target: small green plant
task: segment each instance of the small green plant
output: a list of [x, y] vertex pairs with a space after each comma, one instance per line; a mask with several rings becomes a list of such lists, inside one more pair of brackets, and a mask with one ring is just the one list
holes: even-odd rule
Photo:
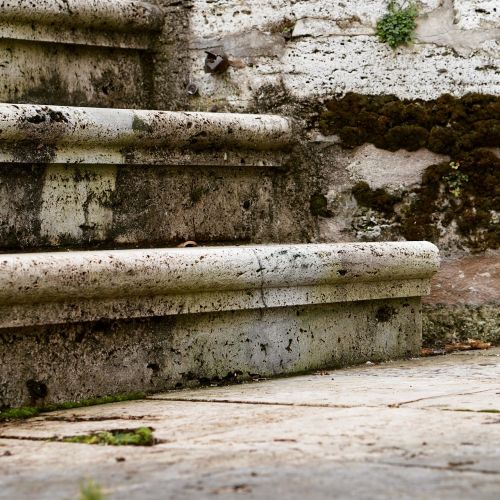
[[418, 16], [418, 10], [416, 4], [411, 1], [405, 0], [401, 2], [397, 0], [389, 0], [387, 10], [389, 11], [377, 22], [376, 29], [376, 34], [382, 42], [386, 43], [393, 49], [401, 45], [405, 45], [411, 42], [413, 38], [414, 32], [417, 26], [416, 19]]
[[98, 445], [121, 446], [152, 446], [154, 443], [154, 438], [151, 428], [147, 427], [142, 427], [137, 429], [125, 431], [104, 431], [85, 435], [81, 435], [65, 438], [63, 440], [64, 442], [73, 443], [78, 443]]
[[105, 500], [105, 497], [100, 486], [90, 479], [88, 482], [80, 484], [80, 500]]
[[444, 177], [448, 187], [448, 191], [456, 198], [460, 197], [464, 184], [468, 182], [469, 176], [459, 171], [460, 163], [451, 161], [449, 165], [451, 170], [449, 174]]

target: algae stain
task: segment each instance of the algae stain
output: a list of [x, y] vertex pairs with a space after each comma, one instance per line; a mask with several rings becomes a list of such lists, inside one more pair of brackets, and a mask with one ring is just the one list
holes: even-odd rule
[[151, 133], [152, 131], [152, 127], [137, 115], [134, 115], [133, 121], [132, 124], [132, 129], [136, 132], [140, 132]]

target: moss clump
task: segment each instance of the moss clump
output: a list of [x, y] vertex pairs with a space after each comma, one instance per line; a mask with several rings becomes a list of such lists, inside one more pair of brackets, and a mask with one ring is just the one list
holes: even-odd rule
[[37, 416], [40, 414], [54, 411], [106, 404], [125, 401], [143, 399], [147, 396], [143, 393], [131, 393], [129, 394], [117, 395], [91, 399], [48, 405], [41, 407], [25, 407], [5, 409], [0, 412], [0, 422], [14, 420], [25, 419]]
[[401, 201], [401, 197], [389, 194], [388, 192], [380, 188], [373, 190], [370, 187], [368, 183], [362, 181], [357, 183], [352, 189], [352, 193], [359, 205], [368, 208], [376, 210], [388, 216], [394, 215], [394, 208], [397, 203]]
[[413, 100], [401, 100], [394, 96], [359, 95], [354, 93], [348, 93], [343, 97], [326, 102], [326, 110], [321, 113], [319, 119], [319, 127], [325, 135], [338, 134], [344, 147], [351, 148], [369, 142], [380, 148], [389, 150], [404, 149], [411, 151], [424, 147], [436, 153], [448, 155], [454, 157], [461, 153], [484, 147], [497, 147], [500, 142], [500, 98], [492, 95], [468, 94], [460, 99], [446, 94], [433, 101]]
[[316, 193], [311, 196], [310, 201], [310, 213], [314, 216], [328, 217], [332, 217], [332, 214], [330, 210], [328, 210], [328, 201], [324, 194]]
[[130, 430], [104, 431], [95, 433], [64, 438], [63, 441], [69, 443], [77, 443], [98, 445], [121, 446], [152, 446], [154, 443], [154, 439], [152, 429], [148, 427], [139, 427], [141, 428]]
[[429, 134], [427, 130], [421, 126], [417, 125], [398, 125], [387, 130], [386, 139], [387, 143], [385, 147], [389, 150], [394, 151], [401, 149], [405, 149], [409, 151], [415, 151], [425, 146], [427, 142]]
[[464, 237], [467, 244], [472, 250], [481, 251], [500, 248], [500, 234], [498, 222], [494, 220], [494, 213], [500, 212], [500, 160], [490, 151], [480, 149], [464, 155], [459, 161], [445, 162], [428, 167], [423, 175], [421, 187], [416, 191], [417, 196], [400, 220], [402, 235], [409, 240], [425, 239], [436, 242], [439, 237], [438, 221], [445, 227], [454, 222], [459, 233]]
[[105, 497], [100, 486], [91, 480], [86, 483], [82, 483], [80, 487], [80, 500], [104, 500]]
[[4, 410], [0, 412], [0, 421], [5, 421], [14, 420], [25, 419], [37, 416], [40, 412], [40, 409], [35, 407], [23, 407], [19, 408], [13, 408]]
[[274, 34], [280, 34], [287, 40], [291, 40], [293, 31], [296, 24], [296, 20], [286, 17], [279, 21], [268, 23], [264, 28], [264, 30]]

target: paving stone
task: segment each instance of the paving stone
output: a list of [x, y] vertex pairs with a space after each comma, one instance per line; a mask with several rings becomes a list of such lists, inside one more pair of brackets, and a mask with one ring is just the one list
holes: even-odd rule
[[[361, 367], [331, 372], [327, 375], [312, 375], [243, 385], [173, 393], [157, 398], [49, 413], [27, 421], [4, 424], [0, 429], [0, 498], [76, 498], [82, 480], [91, 479], [101, 485], [108, 498], [276, 498], [407, 498], [497, 498], [500, 490], [500, 414], [477, 411], [481, 409], [500, 409], [500, 385], [494, 375], [498, 369], [500, 348], [488, 351]], [[103, 430], [130, 429], [150, 425], [159, 442], [153, 447], [116, 447], [57, 442], [48, 439]], [[330, 388], [333, 382], [352, 388], [351, 398], [342, 397], [349, 407], [335, 407], [336, 399]], [[421, 397], [419, 402], [403, 403], [414, 386]], [[202, 393], [215, 395], [212, 402], [194, 400]], [[462, 395], [457, 395], [457, 382], [462, 382]], [[462, 404], [472, 411], [457, 411]]]

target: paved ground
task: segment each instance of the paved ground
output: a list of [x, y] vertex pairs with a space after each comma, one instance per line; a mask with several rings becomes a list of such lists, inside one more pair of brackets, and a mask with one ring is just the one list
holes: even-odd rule
[[[500, 348], [431, 358], [375, 365], [235, 386], [167, 393], [144, 400], [51, 413], [28, 421], [3, 425], [0, 429], [0, 499], [78, 499], [80, 481], [90, 479], [100, 484], [108, 498], [127, 499], [247, 498], [252, 499], [412, 498], [500, 499]], [[78, 435], [100, 430], [130, 429], [150, 425], [159, 443], [151, 447], [116, 447], [46, 441], [48, 438]]]

